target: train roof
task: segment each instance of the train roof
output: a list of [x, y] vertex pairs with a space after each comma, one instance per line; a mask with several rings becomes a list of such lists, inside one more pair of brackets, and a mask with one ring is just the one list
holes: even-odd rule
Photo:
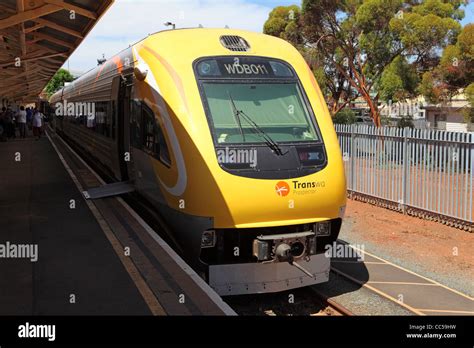
[[296, 50], [291, 44], [279, 38], [260, 33], [242, 30], [223, 28], [184, 28], [161, 31], [150, 35], [127, 48], [110, 58], [103, 64], [98, 66], [87, 72], [70, 85], [64, 88], [51, 97], [51, 103], [60, 100], [60, 96], [69, 94], [79, 86], [88, 83], [93, 80], [97, 80], [97, 76], [114, 72], [117, 68], [112, 63], [117, 57], [132, 56], [132, 50], [138, 50], [145, 46], [176, 67], [190, 67], [190, 62], [202, 57], [215, 56], [241, 56], [290, 57]]

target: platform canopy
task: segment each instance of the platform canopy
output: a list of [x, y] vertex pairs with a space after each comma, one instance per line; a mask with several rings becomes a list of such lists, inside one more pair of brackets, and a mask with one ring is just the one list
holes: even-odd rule
[[75, 50], [101, 17], [115, 0], [0, 0], [0, 98], [15, 102], [27, 102], [36, 101], [39, 95], [47, 83]]

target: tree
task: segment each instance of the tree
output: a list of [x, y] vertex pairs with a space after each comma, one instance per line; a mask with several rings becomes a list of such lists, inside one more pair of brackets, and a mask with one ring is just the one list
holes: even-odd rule
[[48, 83], [45, 88], [46, 93], [50, 96], [54, 94], [56, 92], [63, 87], [66, 82], [71, 82], [75, 79], [74, 78], [67, 69], [59, 69], [53, 77]]
[[465, 90], [466, 99], [467, 99], [470, 105], [471, 106], [466, 107], [464, 111], [464, 115], [466, 122], [469, 122], [474, 123], [474, 83], [471, 83]]
[[333, 117], [351, 101], [356, 97], [352, 91], [351, 87], [347, 82], [344, 76], [328, 62], [327, 58], [322, 55], [317, 48], [310, 45], [306, 45], [302, 32], [301, 9], [297, 6], [281, 6], [277, 7], [270, 12], [268, 20], [265, 22], [263, 30], [265, 34], [279, 37], [292, 43], [300, 52], [304, 57], [313, 73], [320, 86], [323, 93], [326, 97], [331, 114]]
[[[387, 69], [386, 79], [398, 78], [399, 90], [410, 83], [404, 80], [402, 75], [393, 73], [393, 64], [402, 64], [403, 60], [396, 62], [397, 58], [402, 57], [413, 62], [420, 70], [428, 68], [436, 59], [437, 50], [450, 43], [461, 27], [456, 20], [461, 16], [459, 11], [460, 1], [447, 1], [433, 0], [421, 1], [381, 0], [351, 1], [303, 0], [303, 16], [307, 24], [305, 34], [313, 40], [319, 40], [327, 34], [327, 39], [321, 40], [320, 46], [329, 55], [342, 54], [342, 61], [333, 61], [337, 68], [346, 74], [347, 79], [355, 90], [362, 96], [369, 106], [374, 123], [380, 127], [380, 117], [378, 106], [381, 91], [387, 92], [387, 89], [376, 90], [382, 76]], [[331, 7], [326, 7], [328, 2], [333, 3]]]
[[[300, 27], [302, 45], [308, 50], [314, 49], [319, 63], [313, 70], [322, 69], [326, 75], [326, 86], [330, 91], [335, 104], [340, 105], [353, 97], [354, 92], [363, 98], [370, 109], [372, 119], [377, 126], [381, 125], [378, 103], [380, 98], [384, 98], [412, 93], [414, 81], [412, 74], [398, 74], [396, 65], [410, 64], [412, 71], [419, 73], [438, 64], [440, 50], [453, 42], [461, 29], [458, 21], [464, 16], [460, 8], [462, 0], [338, 0], [303, 0]], [[388, 86], [390, 80], [397, 80], [397, 88], [390, 90]], [[388, 67], [384, 80], [382, 77]]]
[[399, 128], [414, 128], [414, 124], [412, 118], [409, 116], [403, 116], [399, 121], [398, 119], [397, 126]]
[[439, 63], [434, 69], [423, 74], [423, 78], [419, 90], [430, 102], [434, 104], [448, 102], [461, 91], [467, 88], [474, 79], [474, 24], [469, 24], [464, 27], [459, 35], [455, 44], [447, 46], [443, 53]]
[[279, 37], [291, 43], [298, 48], [303, 43], [303, 39], [301, 35], [299, 23], [300, 21], [301, 11], [299, 7], [295, 5], [290, 6], [279, 6], [275, 8], [270, 12], [268, 20], [264, 23], [264, 33], [268, 35]]
[[419, 83], [419, 78], [416, 70], [413, 64], [409, 64], [405, 57], [400, 56], [395, 58], [391, 64], [386, 67], [382, 74], [378, 90], [380, 94], [380, 98], [386, 102], [397, 102], [416, 96]]
[[[315, 76], [326, 98], [330, 113], [334, 117], [350, 103], [357, 98], [357, 95], [350, 84], [347, 80], [345, 75], [340, 72], [332, 63], [333, 57], [329, 58], [320, 52], [317, 47], [309, 46], [301, 49], [302, 53]], [[353, 75], [349, 72], [350, 76]]]
[[357, 120], [355, 112], [349, 108], [345, 108], [341, 110], [334, 116], [333, 121], [336, 124], [352, 124], [356, 123]]

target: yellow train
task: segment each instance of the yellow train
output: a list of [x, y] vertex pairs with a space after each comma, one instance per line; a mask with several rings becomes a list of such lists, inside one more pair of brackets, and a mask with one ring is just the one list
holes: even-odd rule
[[55, 94], [50, 101], [58, 116], [55, 121], [58, 131], [86, 153], [114, 180], [131, 183], [139, 194], [165, 218], [185, 259], [206, 278], [210, 285], [221, 295], [274, 292], [328, 281], [330, 261], [324, 254], [325, 247], [338, 237], [346, 204], [346, 189], [342, 157], [334, 128], [323, 97], [313, 74], [298, 51], [284, 40], [252, 32], [227, 29], [206, 29], [200, 28], [159, 32], [126, 49]]

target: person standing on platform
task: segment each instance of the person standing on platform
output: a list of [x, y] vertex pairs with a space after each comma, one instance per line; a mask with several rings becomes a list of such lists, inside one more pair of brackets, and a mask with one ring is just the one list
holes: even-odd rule
[[7, 108], [3, 107], [0, 113], [0, 141], [6, 141], [6, 125], [4, 119], [6, 111], [6, 109]]
[[32, 108], [28, 107], [26, 110], [27, 114], [27, 121], [28, 129], [31, 130], [32, 130], [32, 119], [33, 113]]
[[34, 136], [36, 136], [38, 141], [41, 137], [43, 121], [43, 115], [39, 110], [35, 108], [33, 112], [33, 132]]
[[21, 106], [17, 116], [17, 121], [21, 138], [26, 138], [26, 127], [27, 117], [27, 113], [25, 110], [24, 106]]
[[8, 107], [5, 112], [4, 115], [4, 120], [6, 132], [6, 135], [8, 139], [15, 138], [15, 128], [13, 118], [13, 113], [11, 109], [11, 108]]

